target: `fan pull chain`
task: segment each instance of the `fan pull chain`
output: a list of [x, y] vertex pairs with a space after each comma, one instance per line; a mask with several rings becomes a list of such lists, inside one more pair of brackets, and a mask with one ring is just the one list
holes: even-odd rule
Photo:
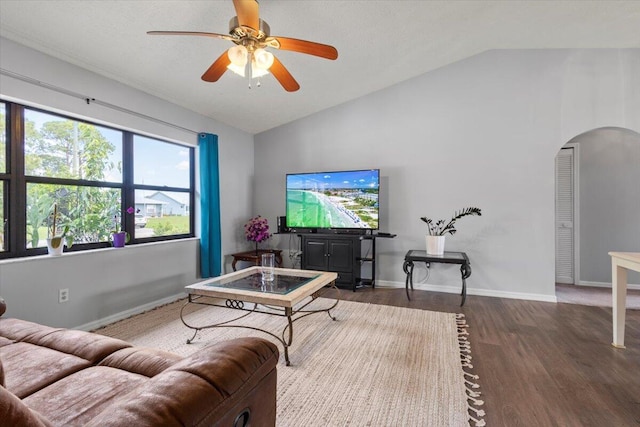
[[247, 56], [247, 61], [245, 67], [245, 75], [247, 76], [248, 80], [248, 88], [250, 89], [252, 88], [251, 84], [252, 76], [252, 71], [253, 53], [250, 51], [248, 51]]

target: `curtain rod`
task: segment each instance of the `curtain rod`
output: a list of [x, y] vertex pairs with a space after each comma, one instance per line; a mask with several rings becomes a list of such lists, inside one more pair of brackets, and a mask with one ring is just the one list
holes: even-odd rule
[[38, 80], [34, 78], [10, 71], [0, 67], [0, 74], [23, 81], [24, 82], [38, 86], [82, 100], [89, 105], [93, 103], [107, 108], [135, 116], [144, 119], [194, 134], [199, 134], [199, 132], [150, 116], [122, 107], [106, 102], [98, 100], [92, 97], [75, 92]]

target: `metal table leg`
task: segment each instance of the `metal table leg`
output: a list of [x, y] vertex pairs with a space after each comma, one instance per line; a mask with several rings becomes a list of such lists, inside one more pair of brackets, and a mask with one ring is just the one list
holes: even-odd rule
[[466, 280], [471, 274], [471, 268], [470, 264], [466, 263], [467, 264], [462, 264], [460, 270], [461, 270], [462, 282], [462, 290], [461, 294], [462, 296], [462, 300], [460, 305], [461, 307], [464, 305], [466, 298]]
[[406, 276], [405, 283], [406, 293], [408, 300], [411, 300], [409, 293], [409, 284], [411, 287], [412, 292], [413, 290], [413, 282], [412, 278], [413, 274], [413, 269], [414, 265], [412, 261], [405, 261], [403, 265], [403, 271], [405, 272]]

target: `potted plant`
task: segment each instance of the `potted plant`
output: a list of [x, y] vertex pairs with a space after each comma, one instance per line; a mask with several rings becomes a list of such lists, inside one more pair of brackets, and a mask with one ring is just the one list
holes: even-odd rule
[[57, 208], [57, 204], [54, 204], [53, 211], [51, 215], [51, 221], [48, 228], [47, 246], [49, 255], [54, 256], [61, 256], [65, 245], [69, 248], [71, 248], [73, 244], [73, 236], [69, 234], [69, 226], [65, 225], [62, 229], [62, 233], [59, 233], [59, 214]]
[[[124, 230], [120, 229], [121, 223], [119, 220], [118, 215], [114, 215], [114, 228], [111, 233], [111, 240], [113, 247], [124, 247], [126, 243], [130, 242], [130, 237], [129, 233]], [[128, 207], [125, 213], [132, 214], [137, 213], [133, 207]]]
[[419, 218], [428, 225], [428, 233], [426, 237], [427, 254], [434, 255], [442, 255], [444, 252], [445, 235], [448, 233], [452, 235], [456, 233], [455, 224], [457, 220], [466, 216], [474, 215], [481, 216], [481, 209], [474, 207], [468, 207], [459, 211], [455, 211], [452, 219], [448, 222], [442, 219], [435, 222], [431, 219], [426, 217]]
[[265, 241], [271, 237], [271, 233], [269, 233], [269, 227], [267, 219], [262, 217], [259, 215], [252, 218], [244, 225], [245, 235], [248, 241], [252, 241], [255, 242], [255, 246], [256, 254], [258, 254], [258, 243]]

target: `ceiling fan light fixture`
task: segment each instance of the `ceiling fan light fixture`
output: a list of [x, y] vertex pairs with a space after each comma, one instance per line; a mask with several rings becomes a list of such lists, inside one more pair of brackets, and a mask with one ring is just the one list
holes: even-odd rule
[[[228, 57], [231, 62], [226, 68], [243, 77], [246, 77], [246, 68], [249, 56], [250, 56], [248, 49], [242, 45], [237, 45], [230, 48], [227, 53]], [[257, 78], [268, 74], [268, 69], [273, 63], [273, 55], [263, 49], [257, 49], [251, 56], [251, 78]]]
[[246, 47], [242, 45], [237, 45], [228, 49], [227, 56], [228, 54], [229, 59], [233, 65], [240, 67], [244, 67], [247, 63], [247, 59], [248, 51]]
[[[252, 78], [256, 78], [264, 76], [270, 73], [268, 70], [258, 68], [254, 62], [251, 69], [252, 71]], [[245, 77], [245, 66], [238, 66], [232, 63], [227, 66], [227, 69], [231, 71], [240, 76]]]
[[272, 65], [274, 61], [274, 55], [264, 49], [260, 48], [255, 50], [253, 56], [255, 60], [255, 64], [259, 69], [268, 70]]

